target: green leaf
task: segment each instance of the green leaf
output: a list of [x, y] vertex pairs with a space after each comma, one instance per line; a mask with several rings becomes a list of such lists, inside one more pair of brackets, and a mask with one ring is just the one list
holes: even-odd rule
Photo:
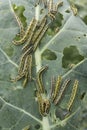
[[87, 10], [87, 1], [85, 0], [81, 1], [83, 0], [69, 0], [69, 2], [74, 4], [78, 10], [78, 13], [85, 23], [87, 24], [87, 12], [86, 14]]
[[[47, 117], [41, 116], [39, 112], [38, 104], [35, 97], [36, 85], [34, 82], [29, 82], [24, 89], [22, 86], [23, 79], [15, 83], [11, 82], [10, 79], [16, 76], [18, 72], [17, 72], [20, 59], [22, 53], [21, 50], [22, 46], [17, 46], [13, 45], [12, 41], [15, 37], [18, 32], [19, 34], [19, 27], [14, 15], [12, 8], [13, 3], [18, 7], [22, 7], [26, 10], [22, 10], [22, 14], [26, 19], [27, 25], [29, 24], [32, 18], [35, 14], [35, 4], [34, 0], [27, 1], [23, 0], [19, 1], [15, 0], [9, 1], [11, 0], [4, 0], [0, 2], [0, 41], [0, 130], [21, 130], [29, 125], [31, 130], [64, 130], [72, 130], [76, 129], [85, 130], [87, 127], [87, 105], [86, 107], [87, 101], [87, 62], [87, 27], [84, 23], [79, 16], [74, 16], [72, 11], [68, 12], [67, 11], [70, 7], [68, 2], [66, 1], [63, 2], [63, 6], [59, 8], [59, 20], [58, 24], [56, 20], [53, 22], [53, 26], [49, 28], [51, 32], [47, 31], [36, 51], [34, 55], [33, 75], [36, 79], [35, 73], [43, 66], [48, 65], [49, 68], [45, 74], [44, 72], [43, 79], [44, 85], [48, 95], [50, 94], [51, 84], [50, 79], [51, 81], [52, 76], [58, 77], [57, 76], [62, 74], [63, 80], [70, 78], [71, 79], [71, 83], [67, 88], [59, 105], [54, 105], [51, 101], [51, 106], [50, 111]], [[64, 115], [66, 112], [67, 104], [69, 100], [75, 79], [79, 81], [78, 91], [69, 116], [65, 118]], [[59, 32], [54, 33], [57, 26], [59, 27]], [[68, 52], [69, 56], [67, 59], [66, 53]], [[69, 63], [70, 65], [74, 64], [74, 66], [69, 67]], [[71, 48], [74, 47], [74, 49]]]

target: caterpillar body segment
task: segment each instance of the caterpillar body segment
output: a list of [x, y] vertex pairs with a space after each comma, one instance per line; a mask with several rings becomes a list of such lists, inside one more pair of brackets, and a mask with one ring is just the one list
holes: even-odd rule
[[40, 35], [44, 28], [46, 24], [47, 19], [46, 16], [41, 20], [41, 21], [39, 25], [38, 24], [39, 27], [37, 28], [39, 28], [35, 33], [32, 39], [32, 43], [34, 44], [37, 39]]

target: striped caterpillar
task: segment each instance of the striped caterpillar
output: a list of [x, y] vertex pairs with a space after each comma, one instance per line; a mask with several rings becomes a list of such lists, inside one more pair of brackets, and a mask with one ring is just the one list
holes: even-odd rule
[[26, 51], [30, 45], [31, 44], [35, 45], [34, 44], [37, 40], [39, 36], [40, 38], [41, 33], [43, 30], [46, 23], [46, 15], [41, 21], [39, 25], [39, 29], [37, 26], [37, 29], [34, 34], [32, 31], [32, 34], [31, 38], [29, 38], [26, 44], [22, 49], [24, 51]]
[[43, 67], [38, 71], [37, 76], [37, 81], [36, 79], [38, 86], [38, 90], [41, 92], [39, 93], [44, 93], [45, 92], [44, 87], [42, 80], [42, 75], [45, 70], [47, 70], [48, 66], [45, 66]]
[[34, 18], [33, 18], [28, 27], [23, 37], [19, 40], [18, 41], [14, 40], [13, 43], [16, 45], [20, 45], [26, 42], [26, 40], [30, 37], [31, 39], [32, 33], [30, 32], [34, 32], [34, 31], [36, 28], [37, 24], [37, 20]]
[[53, 0], [49, 0], [48, 3], [48, 16], [49, 16], [53, 19], [51, 20], [55, 19], [55, 16], [58, 10], [58, 7], [63, 5], [63, 2], [62, 1], [55, 3], [54, 4]]

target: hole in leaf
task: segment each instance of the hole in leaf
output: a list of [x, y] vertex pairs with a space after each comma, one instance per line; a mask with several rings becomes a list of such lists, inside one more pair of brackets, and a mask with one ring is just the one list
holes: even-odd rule
[[42, 59], [51, 60], [56, 60], [57, 58], [56, 54], [50, 50], [48, 49], [46, 49], [42, 54], [42, 56], [41, 54]]
[[64, 48], [63, 53], [64, 57], [63, 55], [62, 62], [62, 67], [67, 68], [68, 68], [70, 64], [76, 64], [80, 62], [80, 61], [84, 59], [84, 56], [80, 55], [78, 49], [77, 50], [76, 46], [72, 46]]
[[87, 35], [85, 34], [82, 36], [86, 37]]
[[5, 46], [3, 49], [10, 58], [12, 56], [14, 51], [13, 47], [9, 46]]
[[80, 39], [80, 36], [77, 38]]
[[81, 100], [83, 100], [86, 94], [86, 92], [83, 92], [80, 97]]
[[25, 27], [27, 26], [26, 19], [26, 18], [23, 13], [24, 13], [25, 9], [25, 7], [23, 6], [18, 6], [14, 4], [13, 3], [13, 8], [15, 12], [20, 19], [23, 24], [24, 28]]
[[56, 14], [56, 19], [54, 20], [53, 21], [50, 25], [50, 27], [47, 32], [49, 36], [50, 35], [54, 35], [59, 31], [59, 27], [62, 26], [63, 15], [61, 13], [57, 13], [59, 14]]
[[40, 125], [38, 123], [36, 126], [35, 124], [35, 129], [38, 129], [36, 130], [40, 129]]
[[68, 9], [64, 12], [69, 13], [70, 13], [70, 10]]
[[83, 19], [83, 20], [85, 23], [86, 25], [87, 23], [87, 14]]

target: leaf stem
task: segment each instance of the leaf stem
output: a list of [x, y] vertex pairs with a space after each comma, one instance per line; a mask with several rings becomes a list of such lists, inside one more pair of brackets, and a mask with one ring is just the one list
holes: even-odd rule
[[43, 130], [51, 130], [49, 122], [48, 117], [43, 117], [42, 124]]
[[35, 10], [35, 18], [38, 22], [39, 21], [40, 13], [40, 5], [38, 5], [40, 4], [36, 5]]
[[[37, 48], [35, 52], [35, 56], [36, 68], [36, 72], [38, 72], [41, 67], [41, 54], [39, 48]], [[35, 17], [37, 21], [39, 21], [40, 15], [40, 5], [38, 5], [40, 4], [36, 5], [35, 10]]]

